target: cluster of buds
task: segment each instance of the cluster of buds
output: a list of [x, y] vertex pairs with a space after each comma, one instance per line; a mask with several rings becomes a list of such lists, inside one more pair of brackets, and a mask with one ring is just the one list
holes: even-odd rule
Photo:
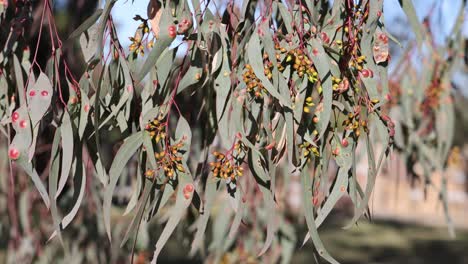
[[234, 180], [238, 177], [243, 175], [243, 169], [240, 165], [232, 164], [234, 163], [223, 154], [215, 151], [213, 154], [215, 156], [216, 160], [215, 162], [211, 162], [210, 165], [214, 176], [220, 178], [225, 179], [229, 179]]
[[340, 94], [347, 91], [348, 90], [350, 85], [349, 81], [345, 76], [343, 79], [336, 77], [332, 76], [331, 78], [333, 85], [332, 87], [334, 92], [340, 93]]
[[182, 163], [182, 157], [180, 154], [180, 150], [183, 146], [183, 142], [182, 140], [177, 143], [173, 145], [168, 147], [165, 152], [155, 153], [155, 157], [160, 165], [161, 165], [164, 171], [165, 176], [171, 178], [173, 177], [176, 170], [183, 173], [186, 171]]
[[[357, 21], [357, 22], [361, 21], [365, 21], [367, 19], [369, 11], [367, 9], [364, 13], [363, 10], [360, 8], [353, 7], [353, 20]], [[354, 36], [356, 36], [360, 33], [362, 33], [362, 27], [354, 26], [356, 25], [351, 24], [351, 32], [352, 32]], [[349, 33], [350, 29], [350, 28], [347, 24], [344, 28], [345, 33]]]
[[346, 130], [350, 131], [354, 131], [353, 132], [356, 137], [359, 137], [361, 132], [361, 128], [365, 133], [369, 133], [368, 132], [367, 122], [364, 120], [360, 120], [360, 115], [358, 114], [349, 113], [347, 118], [343, 123], [344, 126], [346, 126]]
[[[254, 72], [252, 67], [249, 63], [245, 65], [246, 70], [243, 74], [243, 81], [246, 83], [247, 87], [247, 91], [253, 95], [254, 97], [258, 99], [263, 97], [262, 93], [266, 93], [266, 89], [265, 88], [261, 82], [257, 77]], [[266, 68], [269, 66], [265, 66], [265, 70], [266, 72]]]
[[142, 42], [142, 38], [140, 34], [136, 33], [134, 37], [129, 37], [130, 41], [132, 42], [129, 47], [129, 50], [132, 52], [137, 54], [138, 55], [144, 56], [144, 46]]
[[152, 40], [148, 41], [147, 46], [148, 49], [152, 49], [154, 45], [154, 37]]
[[320, 154], [317, 148], [309, 142], [307, 141], [306, 141], [298, 146], [302, 149], [303, 158], [304, 156], [309, 162], [313, 155], [319, 157], [320, 155]]
[[363, 70], [363, 66], [365, 62], [366, 58], [364, 55], [359, 56], [353, 57], [353, 59], [351, 59], [348, 65], [351, 69], [354, 69], [358, 71], [362, 71]]
[[157, 144], [160, 140], [165, 138], [166, 136], [165, 128], [166, 124], [163, 120], [164, 116], [160, 115], [157, 117], [152, 121], [146, 125], [145, 130], [149, 132], [150, 134], [151, 139], [154, 139]]
[[298, 75], [298, 76], [302, 78], [306, 73], [311, 84], [317, 82], [318, 78], [318, 74], [315, 68], [311, 59], [300, 49], [294, 49], [289, 51], [286, 57], [286, 63], [292, 63], [292, 66]]
[[304, 112], [306, 113], [310, 113], [310, 107], [312, 107], [316, 104], [313, 103], [313, 98], [309, 96], [305, 100], [305, 105], [303, 109]]
[[[182, 157], [180, 154], [180, 149], [184, 146], [183, 139], [177, 143], [167, 147], [166, 151], [156, 152], [154, 155], [157, 161], [158, 166], [163, 169], [165, 176], [173, 180], [174, 174], [175, 176], [176, 171], [182, 172], [182, 173], [186, 171], [183, 165], [182, 161]], [[155, 173], [154, 170], [148, 170], [144, 173], [146, 177], [152, 179]]]
[[265, 52], [264, 57], [265, 61], [264, 66], [264, 73], [266, 77], [270, 80], [271, 80], [273, 75], [272, 76], [273, 63], [269, 61], [268, 60], [268, 56]]
[[281, 54], [285, 54], [287, 52], [286, 48], [282, 47], [281, 46], [278, 42], [275, 44], [276, 56], [278, 70], [281, 72], [284, 71], [285, 67], [282, 65], [281, 60]]
[[145, 34], [149, 33], [149, 27], [147, 22], [148, 21], [143, 19], [141, 24], [138, 26], [138, 30], [142, 30], [143, 34]]
[[332, 42], [332, 45], [335, 46], [340, 50], [342, 50], [343, 46], [343, 41], [339, 40], [336, 40]]
[[[229, 180], [233, 182], [239, 177], [243, 175], [242, 161], [237, 159], [233, 159], [231, 154], [224, 154], [216, 151], [212, 153], [215, 157], [216, 161], [210, 163], [211, 170], [214, 176], [223, 179]], [[239, 154], [246, 151], [246, 147], [242, 142], [238, 141], [234, 146], [234, 150]]]
[[132, 42], [129, 48], [130, 50], [138, 55], [144, 56], [144, 44], [146, 41], [147, 45], [147, 48], [150, 49], [153, 47], [154, 43], [154, 39], [150, 41], [147, 41], [148, 37], [147, 34], [149, 34], [150, 30], [148, 23], [148, 19], [145, 19], [138, 15], [133, 18], [136, 21], [141, 21], [141, 23], [138, 27], [135, 33], [134, 37], [130, 37], [131, 42]]

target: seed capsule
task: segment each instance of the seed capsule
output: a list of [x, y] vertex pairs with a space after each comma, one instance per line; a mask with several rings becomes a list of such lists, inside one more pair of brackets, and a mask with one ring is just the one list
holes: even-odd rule
[[343, 140], [342, 138], [341, 144], [343, 147], [347, 147], [348, 145], [349, 144], [347, 139], [345, 137]]
[[76, 105], [74, 104], [78, 103], [78, 98], [75, 96], [71, 96], [69, 100], [69, 103], [73, 105]]
[[338, 156], [340, 152], [340, 150], [338, 147], [334, 149], [332, 153], [333, 155]]
[[178, 171], [179, 170], [181, 172], [185, 172], [185, 171], [184, 167], [180, 164], [179, 163], [176, 167]]
[[11, 160], [16, 160], [20, 157], [20, 153], [18, 149], [14, 147], [10, 147], [9, 152], [8, 150], [8, 155]]
[[12, 115], [12, 121], [13, 123], [17, 121], [19, 118], [20, 117], [18, 112], [14, 112]]
[[171, 25], [168, 27], [168, 31], [169, 37], [174, 38], [176, 37], [177, 33], [176, 34], [176, 29], [175, 25]]
[[148, 170], [145, 172], [145, 176], [148, 178], [152, 178], [154, 175], [154, 171], [152, 170]]
[[25, 120], [21, 120], [19, 123], [19, 127], [23, 129], [27, 127], [27, 121]]
[[194, 188], [193, 184], [189, 183], [190, 184], [186, 184], [184, 188], [184, 191], [189, 192], [193, 192]]

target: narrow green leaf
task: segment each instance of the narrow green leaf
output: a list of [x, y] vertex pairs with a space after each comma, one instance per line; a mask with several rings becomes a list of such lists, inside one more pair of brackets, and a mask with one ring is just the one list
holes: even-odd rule
[[120, 247], [123, 247], [128, 240], [131, 234], [137, 230], [142, 220], [143, 214], [145, 210], [147, 203], [154, 185], [152, 181], [151, 181], [147, 179], [145, 181], [145, 186], [139, 203], [138, 204], [138, 209], [126, 231], [124, 236], [120, 244]]
[[61, 233], [61, 229], [60, 225], [61, 221], [61, 218], [58, 211], [57, 204], [55, 198], [57, 190], [57, 184], [59, 175], [60, 163], [60, 153], [59, 149], [61, 134], [61, 130], [57, 129], [55, 133], [52, 146], [50, 163], [49, 176], [49, 192], [51, 203], [51, 213], [53, 221], [54, 229], [58, 237], [60, 242], [65, 250], [63, 239]]
[[407, 17], [411, 27], [415, 35], [417, 43], [418, 43], [418, 47], [421, 47], [423, 41], [424, 35], [424, 30], [421, 23], [419, 21], [415, 9], [411, 0], [398, 0], [401, 6]]
[[61, 132], [62, 152], [61, 174], [56, 195], [55, 194], [55, 199], [57, 199], [61, 193], [66, 183], [69, 176], [72, 163], [73, 159], [74, 143], [74, 136], [73, 129], [69, 114], [66, 109], [63, 114], [62, 123], [60, 127]]
[[263, 195], [263, 199], [265, 204], [267, 215], [267, 235], [263, 246], [258, 255], [258, 256], [262, 256], [270, 247], [275, 237], [275, 234], [278, 227], [276, 217], [277, 219], [277, 213], [275, 207], [275, 203], [274, 199], [273, 194], [270, 189], [266, 188], [263, 186], [259, 186], [260, 189]]
[[89, 28], [88, 28], [86, 32], [82, 33], [79, 41], [84, 58], [86, 62], [89, 62], [91, 58], [95, 55], [97, 46], [98, 46], [98, 24], [94, 24]]
[[[91, 103], [89, 99], [85, 90], [81, 88], [82, 86], [81, 81], [80, 81], [81, 100], [80, 111], [80, 115], [78, 131], [79, 138], [82, 139], [86, 128], [87, 127], [89, 114], [91, 107]], [[85, 77], [82, 81], [87, 83], [88, 81]], [[87, 85], [86, 84], [82, 84], [85, 85]]]
[[179, 186], [177, 194], [175, 206], [172, 208], [171, 215], [168, 221], [155, 246], [155, 249], [151, 263], [155, 264], [159, 255], [159, 254], [166, 243], [182, 217], [190, 204], [193, 197], [193, 191], [188, 198], [184, 197], [184, 191], [186, 186], [191, 184], [193, 187], [193, 181], [190, 175], [185, 173], [179, 173]]
[[30, 162], [23, 158], [21, 158], [17, 161], [17, 164], [21, 166], [26, 173], [30, 176], [36, 188], [45, 204], [47, 208], [50, 208], [50, 199], [44, 184], [38, 174], [36, 170], [35, 170]]
[[244, 213], [245, 207], [245, 203], [242, 202], [242, 198], [240, 195], [240, 191], [239, 193], [238, 191], [234, 193], [234, 198], [236, 206], [234, 209], [235, 214], [230, 229], [228, 233], [228, 238], [232, 239], [234, 238], [241, 223]]
[[110, 182], [106, 187], [104, 193], [103, 203], [103, 207], [104, 223], [109, 240], [111, 240], [110, 215], [111, 206], [113, 193], [116, 186], [118, 180], [124, 168], [130, 159], [140, 147], [143, 143], [143, 139], [142, 132], [137, 132], [132, 135], [125, 140], [123, 144], [120, 148], [116, 155], [112, 164], [109, 172]]
[[314, 244], [315, 248], [319, 255], [330, 263], [337, 264], [339, 263], [328, 253], [323, 244], [319, 236], [315, 222], [313, 214], [313, 209], [311, 200], [312, 198], [312, 194], [310, 178], [307, 172], [308, 170], [306, 165], [301, 172], [302, 197], [304, 208], [306, 221], [309, 231], [311, 237]]
[[190, 255], [193, 256], [196, 252], [196, 250], [201, 248], [203, 244], [203, 240], [208, 222], [211, 213], [211, 209], [215, 201], [215, 197], [217, 189], [216, 185], [218, 181], [216, 178], [209, 175], [206, 183], [204, 197], [204, 206], [203, 211], [197, 221], [197, 230], [194, 237], [193, 241], [191, 245]]
[[117, 1], [118, 0], [107, 0], [102, 13], [100, 17], [98, 31], [96, 32], [97, 36], [97, 49], [95, 57], [96, 59], [101, 60], [102, 56], [102, 54], [104, 51], [104, 41], [103, 41], [108, 19], [111, 13], [111, 11], [114, 5]]
[[25, 86], [24, 78], [23, 77], [23, 69], [15, 53], [13, 56], [13, 58], [14, 70], [16, 83], [17, 83], [17, 90], [19, 95], [19, 99], [20, 105], [24, 105], [25, 103], [25, 99], [26, 97], [24, 88]]
[[92, 25], [94, 25], [101, 15], [103, 11], [103, 9], [99, 8], [89, 17], [77, 28], [69, 35], [68, 39], [73, 39], [79, 36], [84, 32], [89, 29]]
[[[75, 170], [74, 182], [76, 183], [75, 187], [76, 187], [73, 197], [74, 204], [72, 208], [68, 214], [64, 216], [61, 224], [61, 228], [64, 229], [70, 224], [76, 215], [79, 209], [84, 197], [86, 184], [86, 175], [85, 164], [82, 159], [77, 159], [74, 164]], [[48, 240], [50, 240], [58, 234], [55, 230]]]
[[192, 132], [190, 127], [187, 121], [184, 117], [180, 116], [178, 123], [176, 128], [175, 135], [176, 140], [183, 140], [184, 143], [180, 150], [184, 152], [183, 154], [183, 158], [184, 162], [187, 162], [190, 153], [190, 149], [192, 137]]

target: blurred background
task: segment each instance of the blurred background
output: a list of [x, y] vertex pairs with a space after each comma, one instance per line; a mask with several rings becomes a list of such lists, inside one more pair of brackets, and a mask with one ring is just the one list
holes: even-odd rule
[[[456, 238], [450, 238], [438, 192], [425, 188], [423, 182], [413, 180], [406, 169], [406, 165], [398, 153], [394, 153], [377, 179], [375, 189], [370, 203], [371, 221], [360, 221], [358, 225], [348, 230], [341, 229], [353, 215], [348, 200], [342, 199], [330, 219], [319, 231], [330, 253], [343, 263], [468, 263], [468, 139], [468, 88], [466, 84], [468, 80], [467, 55], [465, 52], [465, 65], [458, 65], [452, 77], [452, 82], [456, 115], [454, 147], [451, 152], [444, 175], [437, 171], [432, 177], [436, 188], [444, 176], [447, 180], [448, 193], [447, 198], [449, 209], [456, 231]], [[418, 18], [426, 23], [431, 30], [435, 45], [444, 45], [455, 23], [461, 0], [414, 0]], [[399, 69], [399, 58], [405, 54], [405, 48], [414, 40], [414, 36], [408, 26], [408, 22], [397, 0], [385, 0], [384, 10], [385, 22], [390, 33], [397, 38], [401, 45], [391, 42], [391, 53], [390, 76]], [[99, 6], [98, 0], [60, 0], [54, 2], [57, 25], [63, 40]], [[119, 38], [124, 46], [130, 45], [129, 37], [133, 36], [140, 22], [133, 19], [137, 14], [146, 17], [148, 1], [144, 0], [128, 1], [119, 0], [111, 13], [117, 25]], [[186, 256], [189, 248], [187, 243], [179, 243], [183, 238], [174, 235], [163, 251], [159, 263], [202, 263], [201, 259], [191, 259]], [[6, 262], [9, 245], [9, 224], [7, 220], [6, 177], [1, 177], [0, 194], [0, 263]], [[86, 247], [117, 247], [119, 245], [110, 245], [90, 229], [84, 234], [74, 231], [73, 227], [64, 231], [72, 237], [76, 235], [78, 240]], [[311, 263], [314, 259], [311, 253], [311, 242], [300, 248], [303, 237], [307, 230], [303, 224], [297, 229], [298, 242], [296, 251], [292, 258], [292, 263]], [[69, 43], [66, 47], [67, 58], [77, 76], [81, 75], [85, 67], [76, 52], [76, 47]], [[156, 224], [148, 228], [148, 236], [140, 239], [141, 248], [147, 247], [151, 253], [156, 238], [151, 236], [159, 232], [161, 227]], [[88, 218], [86, 212], [95, 212], [96, 208], [82, 209], [76, 222], [89, 226], [100, 224]], [[29, 209], [22, 204], [27, 202], [34, 190], [30, 189], [19, 195], [20, 214], [28, 214]], [[2, 153], [0, 157], [0, 175], [6, 175], [8, 169], [6, 154]], [[363, 159], [356, 170], [364, 183], [367, 168]], [[295, 195], [293, 185], [289, 202], [293, 209], [300, 206], [300, 202]], [[39, 241], [24, 240], [21, 246], [26, 252]], [[47, 47], [46, 40], [41, 46], [39, 52], [40, 63], [45, 64], [47, 59], [45, 53], [42, 59], [40, 50]], [[33, 28], [30, 35], [31, 44], [37, 40], [38, 28]], [[468, 23], [464, 20], [462, 28], [464, 37], [468, 40]], [[215, 5], [219, 8], [225, 7], [224, 1], [217, 0]], [[125, 263], [117, 256], [108, 261]], [[415, 57], [416, 65], [425, 63], [421, 58]], [[54, 263], [53, 259], [39, 259], [45, 263]], [[34, 9], [36, 13], [41, 10], [39, 2]], [[36, 230], [30, 230], [31, 233], [24, 235], [33, 237]], [[128, 254], [128, 248], [124, 247], [122, 255]], [[39, 246], [40, 250], [47, 251], [52, 249]], [[82, 250], [82, 245], [77, 245], [77, 250]], [[213, 8], [214, 4], [210, 4], [208, 8]], [[103, 259], [97, 255], [95, 259]]]

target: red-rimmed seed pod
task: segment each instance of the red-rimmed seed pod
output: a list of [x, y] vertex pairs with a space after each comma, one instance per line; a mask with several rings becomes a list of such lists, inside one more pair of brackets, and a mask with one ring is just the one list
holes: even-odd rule
[[75, 96], [71, 96], [69, 100], [69, 103], [73, 105], [77, 104], [78, 102], [78, 98]]
[[314, 196], [312, 200], [314, 206], [317, 206], [319, 201], [318, 198], [318, 196]]
[[19, 123], [19, 127], [23, 129], [27, 127], [28, 123], [26, 120], [21, 120]]
[[322, 41], [327, 44], [331, 41], [330, 40], [327, 33], [323, 32], [322, 31], [320, 35], [322, 40]]
[[371, 70], [367, 69], [362, 69], [360, 72], [362, 77], [365, 78], [370, 78], [368, 77], [372, 78], [373, 76], [373, 72]]
[[340, 150], [337, 146], [337, 148], [335, 148], [332, 152], [333, 155], [338, 156], [340, 152]]
[[177, 34], [176, 30], [176, 26], [174, 25], [170, 25], [168, 28], [168, 33], [171, 38], [175, 38]]
[[8, 155], [11, 160], [17, 160], [20, 156], [20, 152], [17, 148], [13, 147], [10, 147], [9, 152], [8, 150]]
[[191, 183], [187, 184], [186, 184], [184, 188], [184, 192], [193, 192], [194, 188], [193, 184], [189, 184]]
[[16, 122], [19, 118], [20, 116], [18, 112], [15, 112], [13, 113], [11, 119], [12, 117], [12, 121], [13, 123]]
[[345, 138], [343, 140], [342, 138], [341, 144], [343, 147], [347, 147], [349, 144], [348, 140]]

